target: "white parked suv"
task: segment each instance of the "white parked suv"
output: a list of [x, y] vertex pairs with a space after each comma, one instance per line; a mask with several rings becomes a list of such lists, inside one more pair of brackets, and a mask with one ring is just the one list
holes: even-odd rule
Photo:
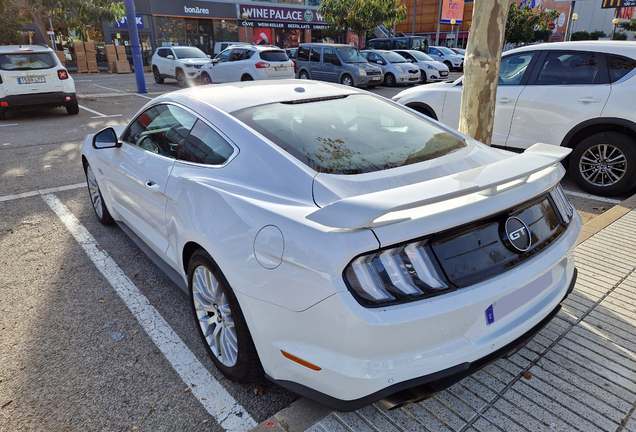
[[51, 48], [40, 46], [24, 46], [0, 46], [0, 119], [6, 118], [6, 113], [19, 110], [33, 108], [51, 108], [64, 106], [69, 114], [78, 114], [79, 108], [76, 96], [74, 81]]
[[201, 73], [201, 82], [205, 84], [214, 83], [243, 81], [260, 80], [291, 79], [295, 77], [294, 65], [284, 50], [275, 46], [254, 46], [237, 45], [229, 47], [219, 54], [208, 64], [204, 67]]
[[422, 52], [417, 50], [393, 50], [405, 58], [415, 66], [419, 67], [420, 71], [420, 83], [426, 83], [429, 81], [436, 82], [448, 79], [449, 73], [449, 68], [444, 63], [434, 60], [433, 58]]
[[[570, 175], [581, 188], [593, 194], [611, 196], [628, 192], [636, 186], [636, 113], [634, 97], [636, 86], [636, 42], [588, 41], [533, 45], [506, 52], [502, 58], [497, 94], [492, 145], [514, 150], [524, 150], [538, 142], [573, 148], [568, 165]], [[459, 127], [459, 121], [463, 77], [452, 83], [438, 83], [401, 92], [392, 99], [455, 128]]]
[[463, 64], [464, 56], [457, 53], [446, 47], [438, 46], [430, 46], [428, 52], [429, 56], [443, 63], [451, 70], [463, 70]]
[[170, 47], [159, 47], [155, 52], [152, 58], [152, 69], [154, 77], [156, 83], [162, 84], [165, 78], [169, 78], [176, 79], [180, 87], [185, 87], [200, 78], [202, 67], [210, 62], [210, 56], [206, 54], [198, 48], [187, 46], [174, 46]]

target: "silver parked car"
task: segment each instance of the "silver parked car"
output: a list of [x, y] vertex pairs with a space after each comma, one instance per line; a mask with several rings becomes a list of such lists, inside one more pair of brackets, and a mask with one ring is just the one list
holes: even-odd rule
[[429, 81], [436, 82], [448, 79], [449, 73], [449, 68], [443, 63], [435, 60], [423, 52], [414, 50], [395, 50], [395, 52], [401, 55], [415, 66], [419, 67], [421, 76], [420, 77], [420, 83], [425, 83]]
[[396, 84], [405, 85], [414, 84], [420, 82], [420, 71], [418, 67], [414, 66], [410, 63], [401, 55], [391, 51], [379, 50], [366, 50], [361, 52], [364, 57], [372, 64], [378, 65], [381, 68], [384, 75], [384, 83], [388, 86], [395, 86]]

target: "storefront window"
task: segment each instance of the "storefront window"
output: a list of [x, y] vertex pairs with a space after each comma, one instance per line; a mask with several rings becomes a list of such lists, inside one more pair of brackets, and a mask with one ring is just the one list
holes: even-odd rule
[[213, 39], [217, 42], [222, 42], [226, 41], [233, 42], [238, 41], [238, 24], [236, 20], [222, 20], [217, 19], [213, 20], [214, 30], [214, 35]]
[[184, 18], [160, 17], [155, 17], [156, 35], [156, 46], [174, 46], [187, 45], [186, 40], [186, 27]]

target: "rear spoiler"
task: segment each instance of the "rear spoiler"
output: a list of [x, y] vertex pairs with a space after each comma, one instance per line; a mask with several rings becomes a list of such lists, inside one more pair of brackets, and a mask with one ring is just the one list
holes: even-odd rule
[[531, 175], [550, 167], [555, 166], [570, 153], [571, 149], [542, 143], [538, 143], [528, 148], [524, 153], [487, 165], [449, 176], [387, 190], [342, 199], [317, 210], [306, 216], [307, 219], [325, 226], [342, 229], [359, 229], [373, 226], [375, 220], [386, 214], [436, 203], [479, 192], [485, 195], [494, 195], [508, 188], [499, 189], [497, 187], [520, 179], [519, 184], [525, 183]]

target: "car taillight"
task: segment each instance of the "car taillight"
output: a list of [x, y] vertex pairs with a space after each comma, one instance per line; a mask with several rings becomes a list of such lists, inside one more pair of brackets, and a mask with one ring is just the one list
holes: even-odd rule
[[344, 276], [348, 286], [358, 301], [365, 306], [382, 306], [416, 300], [437, 295], [455, 289], [447, 281], [432, 252], [427, 241], [420, 240], [412, 243], [363, 255], [353, 260], [345, 269]]
[[57, 72], [60, 80], [64, 80], [68, 79], [68, 72], [65, 70], [58, 70]]
[[270, 66], [270, 64], [265, 62], [257, 62], [255, 65], [256, 68], [269, 68]]

